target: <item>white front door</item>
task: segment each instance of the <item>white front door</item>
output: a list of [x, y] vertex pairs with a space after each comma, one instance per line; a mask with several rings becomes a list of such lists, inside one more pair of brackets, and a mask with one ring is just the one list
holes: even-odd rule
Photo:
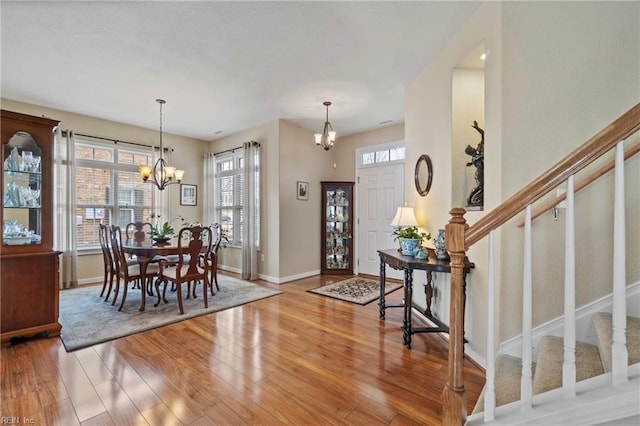
[[[380, 262], [377, 250], [393, 248], [399, 244], [394, 242], [392, 235], [393, 229], [390, 224], [395, 214], [397, 207], [402, 206], [404, 202], [404, 164], [399, 163], [363, 168], [358, 169], [357, 199], [358, 203], [358, 273], [374, 275], [379, 275], [380, 269]], [[387, 277], [402, 279], [402, 274], [390, 268], [387, 268]]]

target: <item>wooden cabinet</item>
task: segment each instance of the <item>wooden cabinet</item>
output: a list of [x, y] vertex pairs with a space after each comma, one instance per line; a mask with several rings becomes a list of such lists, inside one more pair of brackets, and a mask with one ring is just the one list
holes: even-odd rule
[[322, 227], [321, 274], [353, 274], [354, 269], [353, 264], [353, 194], [354, 182], [321, 182], [322, 192]]
[[60, 335], [61, 326], [58, 322], [58, 290], [59, 252], [53, 250], [53, 145], [54, 131], [59, 121], [2, 110], [0, 123], [2, 143], [2, 171], [0, 183], [3, 193], [3, 203], [1, 221], [3, 228], [0, 237], [0, 336], [2, 345], [8, 343], [15, 337], [28, 337], [40, 334]]

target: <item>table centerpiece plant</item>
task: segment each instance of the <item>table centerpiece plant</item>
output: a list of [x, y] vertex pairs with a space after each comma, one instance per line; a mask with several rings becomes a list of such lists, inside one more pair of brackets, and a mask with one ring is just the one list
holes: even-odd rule
[[161, 214], [151, 216], [152, 223], [151, 230], [151, 236], [153, 240], [160, 241], [167, 241], [175, 234], [175, 230], [173, 224], [177, 221], [181, 221], [180, 225], [183, 226], [189, 225], [188, 224], [185, 219], [180, 215], [176, 217], [169, 221], [160, 222]]
[[415, 249], [422, 247], [422, 242], [431, 239], [431, 234], [419, 231], [417, 226], [411, 226], [403, 228], [400, 227], [394, 230], [392, 234], [395, 241], [400, 241], [400, 250], [403, 255], [413, 255]]

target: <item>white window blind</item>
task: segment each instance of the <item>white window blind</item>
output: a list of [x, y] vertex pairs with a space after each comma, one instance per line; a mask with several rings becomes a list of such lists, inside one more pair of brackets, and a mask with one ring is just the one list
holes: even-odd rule
[[232, 153], [223, 154], [216, 158], [216, 173], [215, 177], [216, 193], [215, 207], [217, 220], [220, 224], [230, 244], [237, 245], [242, 245], [242, 233], [244, 222], [243, 200], [244, 182], [243, 172], [244, 164], [244, 159], [242, 153]]

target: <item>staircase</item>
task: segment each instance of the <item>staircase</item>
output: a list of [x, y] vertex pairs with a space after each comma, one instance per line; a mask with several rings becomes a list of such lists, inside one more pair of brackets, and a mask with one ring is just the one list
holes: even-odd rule
[[[611, 372], [612, 313], [600, 312], [592, 316], [592, 325], [597, 342], [576, 342], [575, 356], [576, 360], [576, 381], [581, 382]], [[531, 418], [523, 415], [517, 404], [510, 404], [520, 400], [522, 376], [522, 358], [504, 353], [496, 356], [495, 379], [496, 408], [505, 407], [498, 421], [492, 424], [530, 424]], [[561, 388], [562, 384], [564, 355], [563, 338], [546, 334], [539, 340], [537, 361], [532, 365], [534, 401], [535, 396]], [[627, 327], [626, 334], [628, 353], [628, 365], [640, 365], [640, 317], [627, 317]], [[548, 415], [553, 417], [552, 424], [598, 424], [598, 419], [591, 414], [588, 420], [582, 419], [578, 422], [571, 409], [564, 413], [562, 409], [549, 410]], [[484, 389], [467, 424], [484, 424], [483, 413], [484, 408]], [[615, 424], [640, 424], [638, 416], [622, 411], [619, 418], [615, 419]], [[610, 412], [606, 412], [606, 422], [614, 422]], [[596, 381], [592, 381], [593, 390], [598, 391], [600, 384]], [[582, 388], [590, 387], [588, 383], [583, 383]]]
[[[631, 244], [627, 243], [626, 222], [637, 223], [638, 217], [625, 218], [625, 160], [640, 152], [640, 103], [636, 105], [526, 186], [470, 226], [466, 222], [464, 208], [453, 208], [446, 230], [446, 247], [451, 259], [448, 380], [442, 394], [444, 425], [481, 424], [607, 425], [640, 425], [640, 313], [638, 301], [629, 296], [631, 288], [640, 285], [627, 282], [627, 262], [635, 266], [634, 251], [626, 254], [627, 246], [638, 247], [634, 235], [629, 235]], [[588, 284], [576, 280], [576, 259], [583, 252], [582, 247], [576, 248], [576, 216], [590, 211], [576, 213], [575, 194], [613, 169], [613, 184], [605, 194], [614, 201], [600, 208], [611, 208], [608, 221], [596, 225], [609, 230], [612, 251], [603, 254], [612, 261], [612, 276], [599, 284], [611, 283], [608, 308], [591, 316], [592, 340], [583, 339], [582, 308], [576, 308], [576, 289], [585, 290]], [[482, 240], [488, 240], [487, 299], [486, 386], [473, 413], [467, 418], [463, 371], [464, 345], [464, 260], [469, 248]], [[564, 279], [554, 291], [554, 297], [562, 297], [563, 305], [557, 327], [533, 326], [533, 219], [566, 200], [563, 247], [556, 254], [564, 259]], [[521, 301], [521, 333], [516, 351], [508, 350], [498, 334], [497, 310], [496, 235], [501, 228], [522, 212], [524, 217], [520, 224], [523, 228]], [[560, 185], [566, 185], [566, 194], [555, 198], [553, 194]], [[639, 190], [635, 176], [626, 186], [633, 191]], [[630, 211], [638, 211], [634, 203]], [[605, 154], [613, 157], [608, 163]], [[582, 263], [591, 261], [583, 256]]]

